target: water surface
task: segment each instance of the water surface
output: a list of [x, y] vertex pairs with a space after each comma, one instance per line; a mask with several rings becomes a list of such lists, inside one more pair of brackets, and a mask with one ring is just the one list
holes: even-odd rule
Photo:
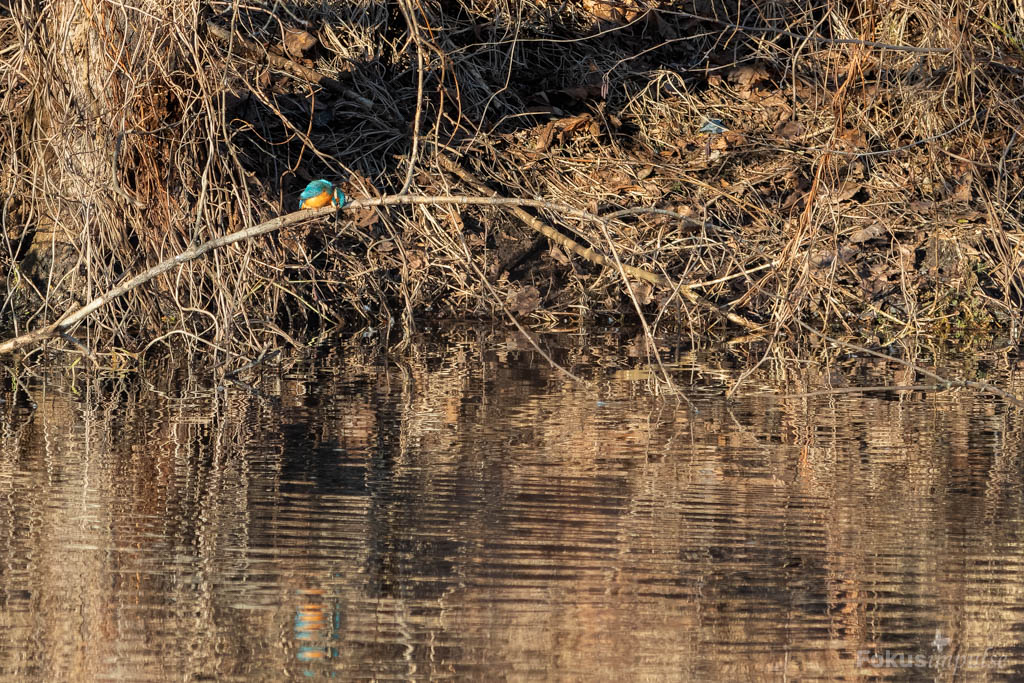
[[[403, 362], [384, 363], [355, 343], [340, 342], [310, 354], [281, 357], [232, 381], [202, 378], [171, 366], [149, 369], [146, 379], [63, 371], [25, 382], [0, 405], [0, 675], [11, 680], [281, 680], [318, 677], [352, 680], [1004, 680], [1024, 676], [1022, 573], [1024, 526], [1021, 416], [998, 400], [972, 392], [797, 395], [831, 384], [885, 384], [898, 369], [881, 362], [839, 358], [833, 366], [765, 362], [732, 400], [723, 395], [751, 360], [728, 349], [665, 355], [686, 400], [654, 392], [647, 358], [628, 356], [618, 335], [562, 338], [550, 349], [559, 362], [590, 383], [571, 382], [515, 337], [479, 339], [468, 333], [417, 345]], [[944, 370], [1014, 387], [1016, 369], [1012, 361], [994, 356], [947, 364]]]

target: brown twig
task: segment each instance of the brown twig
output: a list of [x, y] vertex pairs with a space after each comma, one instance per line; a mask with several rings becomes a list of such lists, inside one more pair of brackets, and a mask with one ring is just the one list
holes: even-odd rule
[[404, 182], [398, 194], [403, 195], [409, 191], [417, 163], [420, 143], [420, 131], [423, 107], [425, 70], [424, 45], [425, 41], [421, 34], [421, 29], [417, 15], [409, 0], [402, 0], [399, 5], [405, 19], [416, 49], [417, 61], [417, 80], [416, 103], [412, 132], [412, 140], [409, 161]]
[[[694, 305], [717, 314], [733, 323], [751, 330], [760, 330], [761, 326], [744, 317], [717, 305], [698, 294], [689, 286], [677, 283], [665, 276], [618, 262], [592, 247], [587, 247], [564, 235], [556, 229], [524, 210], [522, 206], [534, 206], [538, 208], [555, 208], [544, 203], [535, 204], [529, 201], [514, 200], [510, 210], [518, 218], [529, 227], [565, 249], [597, 265], [620, 268], [623, 274], [648, 282], [656, 286], [677, 290]], [[482, 183], [458, 163], [442, 156], [439, 160], [443, 167], [455, 174], [480, 192], [488, 194], [495, 199], [499, 199], [498, 193]], [[565, 211], [566, 207], [560, 207], [561, 212], [605, 224], [608, 220], [580, 210]]]
[[[67, 331], [95, 311], [160, 275], [218, 249], [279, 230], [312, 218], [329, 215], [336, 212], [335, 208], [328, 206], [320, 209], [298, 211], [194, 246], [154, 266], [106, 292], [47, 326], [21, 335], [0, 344], [0, 354], [6, 354]], [[415, 205], [444, 205], [509, 207], [515, 212], [522, 206], [556, 211], [588, 221], [603, 222], [602, 218], [589, 212], [553, 202], [539, 200], [468, 196], [427, 196], [394, 195], [378, 198], [356, 199], [346, 205], [347, 210], [374, 206]], [[532, 227], [582, 256], [601, 265], [614, 265], [607, 257], [591, 248], [585, 248], [534, 218], [537, 225]], [[635, 268], [623, 265], [624, 272], [648, 281], [666, 286], [673, 286], [668, 278]], [[734, 314], [726, 313], [730, 320], [739, 320], [745, 327], [756, 328], [754, 324]], [[713, 303], [705, 302], [707, 307], [720, 311]], [[691, 292], [698, 302], [703, 298]]]
[[212, 22], [208, 21], [206, 26], [211, 35], [228, 44], [236, 44], [247, 56], [266, 60], [269, 64], [310, 82], [318, 84], [334, 92], [348, 96], [353, 95], [340, 81], [320, 73], [283, 56], [270, 52], [258, 44]]
[[761, 27], [737, 24], [713, 17], [684, 12], [673, 11], [667, 13], [677, 16], [715, 24], [727, 28], [747, 33], [756, 33], [783, 36], [806, 42], [828, 45], [843, 45], [865, 47], [887, 51], [917, 54], [948, 55], [954, 50], [949, 48], [924, 47], [892, 44], [883, 42], [844, 38], [831, 38], [808, 34], [802, 34], [773, 27]]

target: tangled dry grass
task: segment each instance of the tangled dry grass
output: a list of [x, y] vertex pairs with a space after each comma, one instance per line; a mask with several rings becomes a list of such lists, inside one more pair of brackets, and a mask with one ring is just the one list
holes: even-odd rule
[[[0, 192], [6, 296], [2, 324], [12, 335], [37, 328], [188, 247], [292, 212], [300, 189], [312, 178], [340, 179], [350, 197], [478, 195], [550, 200], [550, 208], [519, 209], [451, 203], [373, 203], [209, 252], [118, 298], [69, 331], [79, 346], [137, 352], [180, 341], [247, 353], [335, 326], [372, 329], [388, 345], [400, 341], [424, 319], [512, 318], [535, 328], [643, 322], [649, 334], [702, 335], [733, 323], [801, 334], [797, 320], [853, 338], [886, 344], [906, 335], [990, 330], [1018, 337], [1020, 329], [1024, 59], [1024, 13], [1013, 3], [916, 2], [719, 2], [414, 0], [245, 4], [183, 0], [57, 1], [48, 4], [19, 2], [0, 12]], [[581, 247], [577, 251], [537, 230], [540, 221]], [[603, 218], [588, 222], [556, 210], [565, 204]], [[729, 129], [716, 136], [698, 132], [710, 118]], [[578, 256], [588, 250], [605, 258], [597, 263]]]

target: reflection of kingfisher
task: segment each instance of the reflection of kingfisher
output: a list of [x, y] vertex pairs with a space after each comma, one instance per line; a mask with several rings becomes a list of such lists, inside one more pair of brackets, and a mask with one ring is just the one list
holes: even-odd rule
[[[323, 589], [297, 590], [299, 598], [294, 620], [294, 631], [297, 647], [296, 656], [299, 661], [307, 664], [314, 661], [336, 658], [339, 654], [337, 646], [340, 636], [342, 614], [339, 608], [331, 602]], [[305, 675], [313, 675], [313, 671], [305, 670]]]
[[300, 196], [300, 209], [322, 208], [330, 203], [339, 208], [344, 206], [346, 199], [344, 195], [340, 189], [334, 187], [331, 182], [323, 179], [311, 181], [302, 192]]

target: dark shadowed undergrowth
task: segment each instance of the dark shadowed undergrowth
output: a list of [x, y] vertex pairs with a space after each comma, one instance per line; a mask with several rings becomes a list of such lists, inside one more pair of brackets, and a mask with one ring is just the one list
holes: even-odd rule
[[[732, 329], [778, 344], [811, 337], [801, 322], [840, 338], [884, 346], [912, 336], [1019, 336], [1023, 130], [1024, 16], [1011, 3], [718, 2], [353, 2], [277, 4], [143, 0], [15, 4], [0, 12], [0, 210], [6, 295], [2, 312], [5, 338], [43, 327], [144, 270], [201, 243], [297, 210], [297, 193], [313, 178], [330, 178], [365, 204], [330, 217], [323, 213], [185, 262], [106, 304], [47, 343], [71, 350], [128, 355], [180, 345], [246, 357], [282, 343], [302, 344], [327, 329], [366, 330], [386, 346], [402, 345], [424, 320], [498, 320], [537, 330], [640, 324], [646, 336], [693, 340]], [[550, 205], [519, 208], [434, 202], [374, 204], [373, 199], [396, 195], [544, 199]], [[728, 130], [717, 135], [699, 132], [713, 118]]]

